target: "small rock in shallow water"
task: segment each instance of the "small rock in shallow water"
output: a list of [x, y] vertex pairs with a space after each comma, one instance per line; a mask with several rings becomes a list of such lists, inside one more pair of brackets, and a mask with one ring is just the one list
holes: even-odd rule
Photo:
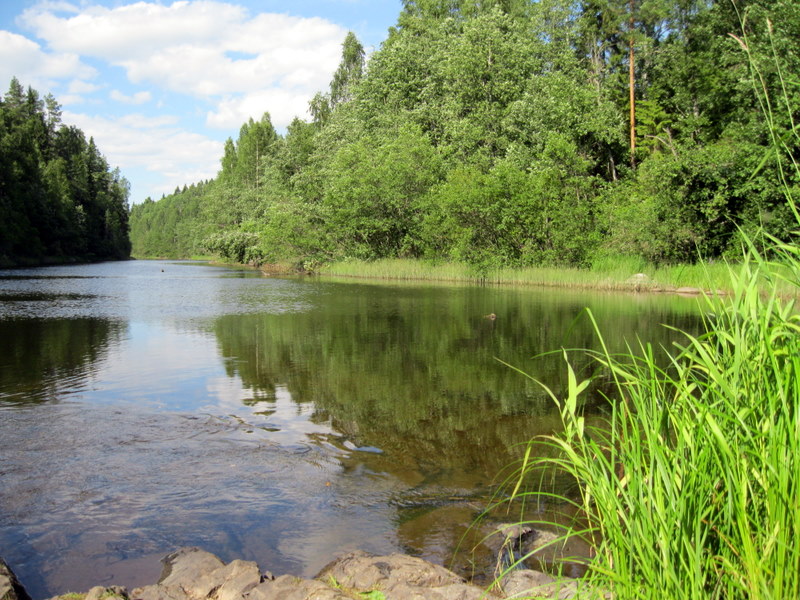
[[533, 530], [530, 526], [519, 524], [504, 524], [498, 526], [497, 529], [507, 540], [518, 539], [522, 538], [533, 532]]

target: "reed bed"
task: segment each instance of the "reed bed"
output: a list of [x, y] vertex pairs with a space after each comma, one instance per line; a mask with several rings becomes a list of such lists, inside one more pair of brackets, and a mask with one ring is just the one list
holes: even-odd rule
[[667, 266], [659, 267], [647, 264], [635, 258], [621, 256], [617, 257], [605, 257], [590, 268], [582, 269], [566, 267], [537, 267], [490, 269], [482, 270], [468, 264], [435, 262], [407, 259], [387, 259], [371, 261], [348, 260], [323, 266], [318, 271], [320, 275], [348, 278], [405, 281], [453, 282], [475, 284], [556, 287], [582, 289], [654, 291], [674, 291], [683, 287], [691, 287], [704, 290], [730, 292], [729, 266], [725, 263]]

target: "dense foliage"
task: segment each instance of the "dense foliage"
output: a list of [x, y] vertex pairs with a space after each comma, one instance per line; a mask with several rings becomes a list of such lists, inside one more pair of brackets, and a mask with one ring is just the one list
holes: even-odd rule
[[87, 260], [127, 258], [131, 252], [128, 234], [128, 202], [129, 184], [117, 169], [111, 169], [91, 138], [87, 141], [80, 128], [61, 124], [61, 107], [50, 93], [42, 100], [37, 91], [29, 87], [26, 91], [15, 77], [5, 96], [0, 99], [0, 262], [8, 264], [50, 262], [76, 259]]
[[[765, 160], [771, 139], [751, 84], [751, 63], [761, 66], [768, 89], [780, 87], [779, 72], [797, 74], [800, 58], [800, 4], [787, 0], [617, 0], [497, 0], [405, 0], [396, 26], [368, 61], [358, 40], [350, 33], [343, 45], [342, 61], [327, 91], [311, 101], [312, 122], [294, 120], [283, 136], [275, 132], [268, 115], [243, 125], [236, 142], [229, 138], [218, 177], [205, 185], [133, 207], [132, 234], [135, 255], [176, 256], [204, 248], [231, 260], [247, 262], [289, 261], [307, 265], [350, 258], [410, 257], [469, 262], [478, 266], [589, 265], [610, 254], [634, 255], [658, 263], [712, 259], [738, 252], [740, 232], [763, 227], [783, 240], [789, 239], [791, 222], [772, 162]], [[773, 124], [779, 137], [791, 131], [792, 119]], [[749, 53], [739, 42], [746, 33]], [[631, 127], [631, 93], [635, 126]]]

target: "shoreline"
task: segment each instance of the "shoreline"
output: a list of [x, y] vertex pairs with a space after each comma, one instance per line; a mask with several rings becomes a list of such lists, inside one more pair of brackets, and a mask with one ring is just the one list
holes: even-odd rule
[[256, 264], [231, 263], [211, 257], [170, 258], [166, 257], [133, 257], [134, 260], [201, 261], [214, 265], [257, 270], [268, 277], [299, 276], [315, 276], [327, 279], [406, 283], [425, 283], [447, 285], [464, 285], [569, 289], [584, 291], [633, 293], [672, 294], [688, 296], [726, 296], [733, 293], [730, 272], [738, 266], [721, 262], [710, 264], [680, 265], [658, 267], [637, 261], [621, 261], [596, 268], [548, 267], [500, 268], [479, 272], [476, 267], [463, 263], [444, 263], [430, 262], [419, 259], [383, 259], [374, 261], [348, 260], [325, 264], [301, 265], [284, 261]]
[[[357, 550], [335, 558], [314, 577], [309, 579], [287, 574], [277, 575], [261, 569], [254, 561], [234, 560], [227, 564], [214, 555], [195, 546], [176, 550], [162, 558], [163, 570], [157, 582], [129, 590], [119, 585], [95, 586], [84, 592], [70, 592], [54, 596], [48, 600], [422, 600], [508, 600], [512, 598], [571, 599], [587, 589], [587, 584], [578, 579], [551, 576], [531, 569], [507, 567], [499, 572], [493, 585], [487, 589], [473, 584], [444, 567], [419, 558], [400, 553], [378, 556]], [[31, 600], [30, 596], [9, 565], [0, 557], [0, 599], [5, 600]], [[499, 558], [533, 530], [509, 527]]]

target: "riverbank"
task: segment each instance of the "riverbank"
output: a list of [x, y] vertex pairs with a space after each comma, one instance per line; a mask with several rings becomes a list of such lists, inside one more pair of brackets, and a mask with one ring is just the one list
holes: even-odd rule
[[731, 284], [729, 266], [724, 263], [667, 266], [657, 267], [636, 259], [615, 258], [597, 263], [593, 268], [587, 269], [547, 267], [509, 268], [479, 270], [474, 266], [461, 263], [435, 263], [418, 260], [398, 259], [387, 259], [375, 261], [344, 261], [321, 266], [314, 271], [323, 276], [350, 278], [405, 281], [425, 281], [455, 283], [573, 288], [585, 290], [684, 293], [698, 293], [708, 291], [729, 293]]
[[[257, 265], [232, 264], [212, 256], [195, 256], [177, 260], [194, 260], [242, 268], [254, 268], [269, 276], [280, 276], [306, 274], [334, 278], [405, 282], [424, 282], [453, 284], [544, 287], [604, 291], [692, 294], [710, 293], [727, 295], [732, 292], [731, 269], [736, 269], [738, 265], [721, 262], [656, 266], [634, 257], [611, 257], [598, 261], [590, 268], [554, 267], [537, 267], [482, 269], [466, 263], [448, 263], [413, 259], [349, 260], [322, 264], [300, 265], [285, 261]], [[790, 295], [795, 293], [795, 288], [789, 284], [780, 288], [782, 293]], [[138, 260], [171, 260], [165, 257], [133, 257]]]
[[[514, 598], [569, 599], [577, 596], [582, 586], [580, 580], [563, 577], [556, 578], [534, 570], [522, 569], [510, 570], [490, 591], [472, 584], [447, 569], [416, 557], [400, 554], [376, 556], [360, 551], [351, 552], [335, 559], [310, 580], [287, 574], [277, 576], [263, 570], [253, 561], [234, 560], [227, 564], [211, 553], [195, 548], [182, 548], [162, 558], [163, 570], [158, 582], [129, 590], [117, 585], [93, 587], [85, 593], [68, 593], [54, 597], [50, 600], [502, 600]], [[30, 596], [6, 563], [0, 558], [0, 599], [5, 600], [30, 600]]]

